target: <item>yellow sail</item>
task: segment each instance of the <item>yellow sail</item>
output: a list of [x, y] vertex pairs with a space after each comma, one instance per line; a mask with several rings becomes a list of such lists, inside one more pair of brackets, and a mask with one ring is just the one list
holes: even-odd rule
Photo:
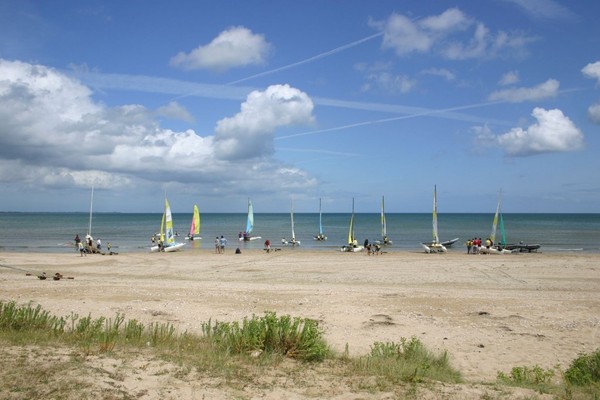
[[[168, 201], [165, 196], [165, 210], [164, 214], [165, 228], [165, 233], [166, 239], [165, 243], [167, 246], [174, 244], [175, 240], [174, 236], [172, 216], [170, 208]], [[161, 229], [161, 237], [162, 235], [162, 227]]]
[[190, 237], [198, 236], [200, 232], [200, 219], [199, 210], [197, 205], [194, 205], [193, 217], [192, 220], [189, 233]]

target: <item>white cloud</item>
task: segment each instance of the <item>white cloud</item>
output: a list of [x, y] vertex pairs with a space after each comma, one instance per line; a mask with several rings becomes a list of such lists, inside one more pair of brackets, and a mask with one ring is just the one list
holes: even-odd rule
[[589, 78], [596, 79], [598, 84], [600, 84], [600, 61], [596, 61], [598, 62], [588, 64], [581, 70], [584, 75]]
[[442, 77], [449, 81], [455, 80], [456, 79], [456, 75], [452, 72], [446, 69], [442, 68], [432, 68], [421, 71], [421, 74], [431, 75], [438, 76]]
[[572, 19], [576, 17], [570, 10], [553, 0], [504, 0], [513, 3], [517, 5], [531, 15], [537, 18], [554, 19]]
[[186, 108], [174, 101], [171, 101], [166, 105], [157, 109], [156, 112], [157, 115], [166, 117], [168, 118], [177, 119], [188, 122], [194, 122], [194, 117], [188, 112]]
[[[88, 88], [51, 68], [0, 59], [0, 172], [0, 181], [41, 187], [66, 185], [88, 187], [94, 182], [97, 187], [142, 184], [146, 182], [178, 182], [204, 184], [211, 188], [219, 181], [219, 190], [238, 189], [240, 179], [258, 190], [269, 187], [269, 182], [259, 178], [281, 168], [291, 168], [270, 157], [273, 146], [272, 131], [279, 127], [312, 121], [313, 102], [306, 94], [288, 86], [274, 86], [263, 92], [253, 92], [242, 106], [242, 112], [234, 117], [219, 121], [217, 135], [200, 136], [194, 131], [177, 132], [162, 128], [155, 119], [156, 113], [139, 105], [126, 105], [110, 108], [94, 103]], [[238, 157], [233, 163], [219, 156], [223, 138], [233, 139], [250, 152], [245, 155], [259, 158], [253, 159]], [[292, 168], [293, 172], [281, 176], [294, 182], [281, 182], [281, 185], [314, 185], [315, 181], [301, 170]], [[166, 107], [167, 111], [180, 113], [184, 110], [175, 103]]]
[[273, 133], [278, 127], [297, 124], [307, 124], [313, 122], [312, 112], [314, 107], [313, 103], [307, 94], [287, 85], [272, 85], [263, 92], [259, 91], [254, 91], [248, 95], [247, 99], [241, 106], [240, 112], [233, 117], [222, 119], [217, 123], [215, 139], [216, 152], [218, 156], [227, 159], [242, 159], [265, 156], [272, 153]]
[[556, 97], [560, 84], [557, 80], [550, 79], [543, 83], [531, 88], [512, 88], [494, 92], [488, 98], [493, 101], [497, 101], [518, 102], [540, 100], [542, 99]]
[[499, 82], [499, 84], [504, 86], [506, 85], [510, 85], [518, 83], [520, 79], [518, 71], [509, 71], [502, 76]]
[[400, 57], [414, 52], [427, 53], [431, 52], [449, 59], [490, 58], [498, 56], [504, 52], [521, 53], [532, 39], [517, 33], [509, 33], [500, 31], [494, 35], [484, 24], [469, 17], [457, 8], [451, 8], [438, 15], [412, 20], [403, 15], [394, 13], [385, 22], [374, 22], [370, 24], [384, 33], [382, 47], [386, 49], [393, 49]]
[[242, 26], [236, 26], [222, 32], [207, 45], [197, 47], [189, 53], [181, 52], [171, 58], [170, 65], [190, 70], [197, 69], [207, 69], [219, 71], [224, 71], [236, 67], [241, 67], [251, 65], [260, 65], [265, 63], [271, 46], [265, 39], [263, 35], [253, 33], [248, 29]]
[[598, 103], [591, 105], [588, 109], [588, 115], [591, 120], [596, 124], [600, 124], [600, 103]]
[[558, 109], [546, 110], [542, 108], [535, 108], [532, 112], [532, 116], [538, 121], [525, 129], [519, 127], [513, 128], [508, 132], [498, 135], [495, 139], [496, 143], [509, 155], [514, 156], [528, 156], [543, 153], [575, 151], [581, 149], [584, 145], [583, 141], [584, 137], [581, 131], [575, 126], [573, 122]]

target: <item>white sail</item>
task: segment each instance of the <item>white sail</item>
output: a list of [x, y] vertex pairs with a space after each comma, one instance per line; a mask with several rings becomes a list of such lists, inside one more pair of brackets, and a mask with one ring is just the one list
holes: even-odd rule
[[439, 244], [438, 226], [437, 213], [437, 200], [436, 185], [434, 185], [434, 189], [433, 208], [432, 221], [433, 229], [432, 233], [433, 239], [433, 244]]

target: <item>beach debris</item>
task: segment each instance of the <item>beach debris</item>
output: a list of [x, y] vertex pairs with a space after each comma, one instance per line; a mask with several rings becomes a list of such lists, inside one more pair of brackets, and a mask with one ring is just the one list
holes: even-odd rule
[[41, 273], [43, 274], [38, 275], [38, 278], [41, 280], [46, 280], [47, 278], [46, 273], [44, 272]]
[[63, 276], [63, 275], [57, 272], [57, 273], [54, 274], [53, 279], [54, 280], [59, 280], [64, 277]]

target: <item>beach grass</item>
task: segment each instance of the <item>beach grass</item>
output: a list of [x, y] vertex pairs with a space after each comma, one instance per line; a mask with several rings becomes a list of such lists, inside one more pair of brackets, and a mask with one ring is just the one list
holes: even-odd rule
[[[357, 357], [332, 352], [323, 338], [323, 333], [317, 321], [269, 312], [237, 322], [223, 322], [209, 321], [202, 324], [202, 334], [180, 333], [169, 323], [146, 325], [118, 314], [112, 318], [71, 315], [55, 317], [38, 305], [18, 305], [14, 302], [0, 302], [0, 383], [0, 398], [17, 399], [73, 399], [80, 398], [131, 399], [144, 397], [148, 389], [130, 390], [125, 383], [145, 371], [152, 377], [161, 377], [168, 383], [157, 389], [167, 396], [171, 386], [182, 382], [229, 393], [231, 398], [247, 398], [245, 392], [249, 386], [262, 390], [299, 390], [311, 397], [330, 397], [340, 384], [358, 393], [392, 393], [403, 398], [419, 398], [424, 391], [436, 391], [439, 385], [465, 384], [460, 372], [451, 366], [449, 354], [444, 351], [437, 353], [430, 350], [417, 338], [403, 338], [398, 342], [375, 342], [367, 356]], [[571, 399], [600, 398], [597, 379], [600, 350], [590, 355], [581, 355], [565, 373], [538, 367], [515, 367], [508, 373], [499, 373], [497, 384], [529, 388], [536, 393], [549, 393], [558, 398]], [[510, 398], [510, 393], [500, 388], [491, 398]], [[557, 383], [558, 376], [565, 378]]]

